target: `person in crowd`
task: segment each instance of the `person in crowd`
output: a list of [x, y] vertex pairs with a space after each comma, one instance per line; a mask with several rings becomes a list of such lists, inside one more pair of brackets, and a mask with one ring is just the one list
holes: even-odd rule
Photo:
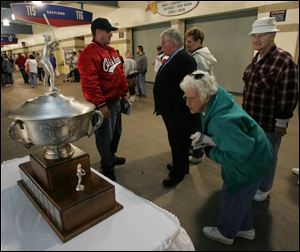
[[56, 59], [53, 53], [50, 53], [49, 59], [52, 65], [54, 71], [56, 71], [57, 63], [56, 64]]
[[157, 49], [157, 53], [154, 64], [154, 71], [157, 73], [162, 64], [164, 64], [168, 58], [168, 56], [164, 54], [163, 50], [161, 46], [162, 45], [158, 45], [156, 49]]
[[[213, 66], [217, 61], [213, 54], [211, 54], [211, 53], [207, 47], [203, 47], [203, 41], [205, 36], [203, 31], [198, 28], [194, 27], [187, 30], [185, 36], [186, 48], [189, 53], [193, 56], [196, 61], [198, 70], [202, 70], [207, 72], [212, 75], [213, 75]], [[201, 162], [204, 158], [205, 157], [203, 149], [199, 148], [199, 149], [194, 150], [193, 149], [192, 154], [189, 158], [190, 162], [194, 164], [197, 164]], [[201, 120], [199, 115], [199, 123], [200, 124], [196, 125], [195, 131], [201, 130]]]
[[25, 71], [25, 63], [27, 59], [27, 58], [20, 53], [18, 53], [18, 57], [15, 62], [15, 63], [18, 67], [21, 73], [25, 84], [28, 84], [28, 76]]
[[255, 230], [253, 224], [251, 208], [252, 199], [264, 176], [270, 167], [269, 164], [273, 157], [273, 152], [272, 147], [263, 129], [235, 102], [233, 96], [216, 83], [215, 77], [202, 70], [198, 70], [186, 76], [180, 84], [180, 88], [184, 91], [184, 98], [191, 113], [199, 113], [201, 116], [202, 127], [201, 132], [196, 133], [191, 136], [193, 146], [204, 147], [207, 157], [220, 165], [223, 182], [220, 199], [218, 226], [207, 226], [203, 228], [204, 235], [213, 240], [229, 245], [233, 244], [235, 238], [240, 237], [251, 240], [255, 239]]
[[132, 102], [136, 101], [135, 100], [135, 96], [136, 92], [135, 93], [136, 81], [137, 77], [136, 64], [135, 60], [134, 60], [131, 52], [129, 51], [128, 50], [125, 54], [125, 58], [123, 66], [123, 68], [128, 84], [129, 93], [130, 97], [129, 101]]
[[93, 38], [92, 42], [81, 52], [78, 63], [78, 67], [81, 79], [81, 86], [85, 99], [94, 104], [98, 110], [100, 110], [104, 118], [102, 125], [95, 131], [96, 143], [98, 151], [101, 157], [101, 167], [104, 175], [115, 181], [116, 179], [113, 166], [125, 164], [126, 159], [122, 157], [117, 157], [116, 154], [122, 130], [121, 123], [121, 110], [120, 99], [127, 99], [126, 94], [128, 91], [127, 81], [121, 65], [121, 61], [115, 49], [109, 46], [112, 35], [112, 31], [116, 31], [118, 28], [112, 26], [108, 20], [104, 18], [97, 18], [92, 22], [91, 27]]
[[76, 82], [80, 82], [80, 75], [78, 69], [78, 59], [77, 54], [76, 52], [72, 52], [72, 69], [74, 76], [74, 81]]
[[196, 68], [196, 63], [193, 57], [186, 52], [183, 48], [183, 40], [178, 30], [174, 29], [167, 29], [160, 34], [161, 45], [165, 54], [169, 56], [168, 60], [160, 68], [156, 76], [153, 90], [154, 102], [154, 113], [157, 115], [161, 115], [166, 127], [168, 134], [168, 138], [172, 154], [172, 165], [167, 165], [167, 167], [170, 171], [168, 177], [163, 180], [163, 186], [167, 188], [175, 186], [183, 180], [185, 175], [189, 173], [189, 152], [190, 140], [188, 139], [194, 126], [194, 117], [189, 111], [182, 98], [183, 93], [179, 86], [180, 83], [186, 74], [193, 72]]
[[254, 197], [254, 201], [260, 202], [265, 200], [271, 192], [274, 179], [277, 161], [278, 153], [282, 137], [287, 133], [288, 121], [293, 116], [293, 112], [298, 102], [298, 67], [294, 62], [292, 57], [289, 53], [282, 49], [277, 47], [274, 41], [277, 30], [275, 17], [265, 17], [257, 20], [253, 23], [251, 33], [253, 50], [258, 50], [252, 61], [246, 68], [243, 75], [243, 80], [245, 84], [243, 92], [243, 101], [242, 106], [247, 113], [253, 117], [256, 121], [264, 130], [271, 143], [274, 153], [274, 158], [271, 163], [271, 167], [259, 186], [258, 190]]
[[29, 57], [30, 58], [26, 60], [25, 65], [26, 66], [27, 66], [29, 70], [28, 71], [29, 78], [31, 85], [32, 88], [35, 88], [37, 84], [37, 77], [38, 71], [37, 66], [38, 64], [33, 54], [30, 54]]
[[15, 69], [15, 61], [12, 56], [11, 54], [8, 58], [12, 68], [12, 71], [16, 70]]
[[147, 57], [145, 56], [144, 49], [142, 45], [138, 45], [137, 48], [136, 53], [137, 51], [137, 56], [135, 60], [136, 60], [138, 76], [137, 96], [142, 97], [146, 97], [146, 88], [145, 77], [147, 70]]
[[3, 59], [1, 63], [1, 65], [4, 76], [3, 80], [7, 87], [8, 86], [12, 86], [13, 82], [13, 78], [12, 74], [13, 70], [13, 66], [12, 66], [6, 53], [3, 54]]
[[120, 50], [116, 50], [117, 53], [121, 61], [121, 66], [123, 69], [124, 60], [119, 51]]
[[4, 85], [5, 85], [5, 75], [3, 63], [4, 57], [2, 53], [1, 55], [1, 86]]
[[37, 64], [37, 68], [39, 81], [43, 81], [44, 79], [45, 73], [43, 68], [43, 64], [41, 60], [41, 57], [39, 53], [36, 53], [35, 60], [36, 58]]
[[56, 65], [56, 60], [53, 54], [53, 53], [59, 44], [55, 37], [51, 42], [51, 38], [50, 35], [44, 34], [44, 38], [45, 44], [43, 48], [43, 53], [42, 58], [41, 60], [44, 67], [45, 74], [44, 83], [45, 87], [49, 85], [52, 92], [55, 88], [56, 89], [54, 85], [55, 83], [56, 75], [55, 71]]

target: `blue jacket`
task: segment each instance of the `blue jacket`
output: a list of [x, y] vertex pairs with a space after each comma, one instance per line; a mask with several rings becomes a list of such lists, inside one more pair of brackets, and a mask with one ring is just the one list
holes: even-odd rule
[[209, 150], [209, 158], [221, 165], [221, 173], [224, 183], [228, 187], [228, 191], [233, 194], [255, 183], [264, 176], [266, 172], [270, 167], [271, 162], [273, 158], [273, 151], [270, 143], [262, 128], [256, 123], [254, 119], [247, 114], [234, 100], [233, 96], [219, 86], [216, 94], [210, 100], [207, 105], [206, 110], [202, 115], [202, 128], [204, 133], [213, 139], [216, 145]]

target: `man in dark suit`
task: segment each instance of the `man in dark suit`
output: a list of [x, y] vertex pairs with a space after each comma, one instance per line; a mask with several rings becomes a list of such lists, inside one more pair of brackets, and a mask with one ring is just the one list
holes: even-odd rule
[[173, 166], [167, 165], [170, 170], [169, 176], [163, 181], [163, 186], [167, 188], [175, 186], [182, 181], [185, 175], [189, 173], [189, 152], [190, 140], [189, 138], [192, 133], [192, 128], [195, 121], [195, 116], [190, 113], [183, 98], [184, 94], [180, 88], [179, 84], [186, 75], [193, 72], [197, 66], [194, 58], [187, 53], [182, 47], [183, 44], [182, 39], [177, 29], [168, 29], [161, 33], [160, 37], [161, 41], [161, 45], [165, 54], [169, 56], [169, 59], [160, 68], [156, 76], [153, 92], [154, 96], [155, 110], [156, 115], [161, 115], [165, 124], [168, 134], [168, 138], [172, 153]]

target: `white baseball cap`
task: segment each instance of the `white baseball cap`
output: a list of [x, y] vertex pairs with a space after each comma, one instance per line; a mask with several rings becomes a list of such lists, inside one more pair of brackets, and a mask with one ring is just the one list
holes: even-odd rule
[[256, 34], [263, 33], [276, 32], [280, 30], [276, 28], [276, 19], [273, 17], [265, 17], [263, 18], [258, 19], [253, 23], [252, 27], [252, 31], [248, 34]]

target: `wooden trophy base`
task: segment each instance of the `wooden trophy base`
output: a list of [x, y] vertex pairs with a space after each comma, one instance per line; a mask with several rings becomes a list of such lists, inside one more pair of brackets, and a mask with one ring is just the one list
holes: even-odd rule
[[[64, 243], [103, 220], [112, 215], [124, 207], [115, 200], [115, 190], [114, 186], [104, 179], [91, 172], [86, 172], [86, 175], [82, 177], [82, 184], [84, 187], [84, 191], [76, 191], [78, 180], [76, 175], [70, 174], [71, 179], [66, 179], [60, 183], [53, 182], [53, 187], [51, 190], [47, 184], [41, 183], [35, 174], [38, 166], [35, 162], [30, 161], [19, 165], [22, 179], [18, 181], [18, 186], [23, 190], [51, 227]], [[63, 170], [70, 163], [75, 161], [71, 159], [66, 163], [57, 162], [59, 167], [52, 164], [51, 168], [41, 165], [40, 170], [48, 169], [47, 174], [52, 169], [56, 170], [59, 169]], [[82, 167], [86, 170], [90, 169], [90, 167]]]

